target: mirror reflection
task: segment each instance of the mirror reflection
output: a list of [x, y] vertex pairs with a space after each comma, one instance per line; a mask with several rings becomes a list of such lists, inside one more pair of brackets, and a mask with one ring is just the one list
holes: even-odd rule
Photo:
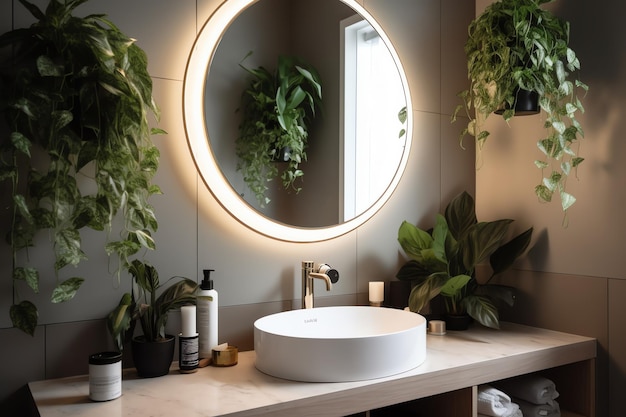
[[[352, 8], [337, 0], [259, 0], [244, 10], [227, 26], [213, 55], [207, 73], [204, 95], [205, 122], [212, 153], [223, 175], [233, 189], [252, 208], [264, 216], [287, 225], [318, 228], [340, 224], [351, 220], [371, 208], [388, 190], [405, 158], [407, 93], [403, 89], [403, 78], [385, 40], [372, 25]], [[241, 98], [254, 77], [241, 66], [249, 69], [264, 68], [271, 72], [275, 71], [280, 56], [295, 56], [312, 66], [319, 75], [322, 92], [321, 108], [308, 123], [306, 158], [297, 166], [304, 174], [295, 181], [298, 192], [292, 187], [285, 188], [280, 178], [267, 182], [267, 204], [260, 203], [244, 179], [236, 149], [242, 123]], [[281, 172], [287, 162], [273, 162]]]

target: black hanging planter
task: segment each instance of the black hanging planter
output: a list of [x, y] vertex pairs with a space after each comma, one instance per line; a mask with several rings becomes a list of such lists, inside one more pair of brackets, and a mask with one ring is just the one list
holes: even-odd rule
[[[516, 96], [516, 100], [514, 106], [515, 116], [534, 115], [540, 112], [539, 100], [539, 96], [536, 92], [517, 88]], [[510, 108], [508, 105], [504, 105], [503, 107], [495, 111], [496, 114], [501, 115], [505, 112], [504, 111]]]
[[291, 148], [292, 147], [287, 146], [280, 148], [276, 148], [276, 151], [274, 155], [273, 160], [275, 162], [289, 162], [291, 158], [291, 154], [292, 152]]
[[175, 347], [175, 336], [170, 335], [166, 335], [166, 338], [155, 342], [147, 342], [143, 336], [138, 336], [132, 339], [132, 355], [135, 367], [139, 376], [149, 378], [162, 376], [168, 374], [173, 359]]

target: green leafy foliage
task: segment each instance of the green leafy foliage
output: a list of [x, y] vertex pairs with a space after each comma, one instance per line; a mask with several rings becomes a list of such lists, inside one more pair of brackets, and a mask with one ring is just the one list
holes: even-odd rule
[[[300, 192], [301, 188], [295, 182], [302, 179], [304, 173], [298, 166], [307, 159], [308, 126], [321, 106], [322, 91], [320, 78], [315, 69], [298, 58], [289, 56], [279, 56], [277, 69], [272, 72], [263, 67], [251, 69], [239, 64], [253, 77], [249, 87], [242, 93], [242, 106], [243, 118], [236, 143], [236, 153], [239, 160], [237, 168], [242, 172], [244, 180], [254, 194], [261, 207], [269, 204], [270, 200], [265, 193], [268, 189], [267, 183], [280, 175], [283, 188]], [[279, 173], [278, 161], [287, 163], [286, 167]]]
[[453, 120], [461, 109], [466, 110], [469, 121], [461, 134], [461, 141], [465, 135], [473, 136], [481, 148], [489, 135], [481, 126], [493, 111], [506, 108], [502, 115], [508, 122], [515, 114], [514, 107], [519, 89], [535, 92], [539, 95], [539, 103], [545, 117], [543, 122], [547, 135], [536, 142], [543, 156], [534, 163], [542, 171], [543, 179], [534, 189], [540, 201], [549, 202], [555, 193], [560, 197], [562, 210], [566, 211], [574, 204], [575, 198], [565, 191], [568, 175], [584, 160], [576, 154], [578, 139], [584, 137], [583, 129], [577, 119], [578, 114], [584, 112], [584, 108], [577, 94], [577, 89], [588, 90], [588, 86], [574, 77], [574, 73], [580, 71], [580, 63], [575, 53], [569, 46], [569, 23], [560, 19], [540, 6], [554, 0], [500, 0], [491, 4], [469, 26], [469, 36], [465, 46], [468, 63], [469, 88], [459, 94], [463, 103], [455, 109]]
[[131, 336], [134, 328], [133, 323], [139, 321], [146, 341], [156, 341], [166, 336], [164, 329], [170, 311], [186, 305], [192, 305], [196, 302], [195, 292], [198, 285], [193, 281], [186, 278], [173, 277], [174, 282], [157, 296], [157, 292], [161, 290], [158, 272], [154, 266], [134, 259], [127, 268], [133, 279], [132, 293], [124, 293], [117, 307], [108, 315], [107, 326], [117, 345], [118, 349], [122, 350], [126, 339]]
[[[21, 301], [20, 283], [25, 281], [32, 290], [38, 292], [40, 275], [29, 263], [28, 256], [17, 256], [34, 244], [36, 235], [43, 230], [48, 230], [55, 255], [54, 268], [58, 281], [58, 271], [70, 265], [76, 266], [87, 257], [81, 248], [80, 229], [86, 227], [106, 233], [117, 240], [107, 243], [107, 253], [120, 256], [122, 266], [128, 257], [143, 248], [154, 248], [152, 234], [157, 228], [157, 219], [147, 199], [160, 190], [151, 181], [158, 167], [159, 151], [152, 143], [151, 134], [163, 132], [148, 127], [148, 116], [152, 113], [158, 120], [158, 109], [152, 98], [152, 82], [147, 70], [147, 59], [144, 52], [103, 15], [73, 16], [73, 10], [88, 0], [50, 0], [44, 12], [26, 0], [19, 1], [37, 20], [30, 27], [13, 30], [0, 36], [0, 48], [11, 48], [13, 55], [0, 66], [0, 107], [8, 128], [8, 134], [0, 138], [0, 180], [11, 182], [13, 211], [12, 228], [7, 238], [13, 250], [13, 282], [15, 305], [11, 307], [11, 318], [14, 326], [32, 334], [37, 323], [37, 308], [32, 302]], [[57, 284], [51, 297], [52, 302], [63, 302], [73, 298], [85, 279], [76, 277]], [[113, 219], [120, 215], [124, 219], [121, 230], [113, 230]]]
[[[505, 242], [512, 220], [506, 219], [487, 222], [477, 222], [474, 199], [467, 193], [463, 192], [454, 198], [445, 209], [445, 215], [437, 214], [434, 228], [426, 231], [405, 221], [401, 224], [398, 234], [398, 240], [403, 250], [410, 259], [401, 267], [396, 276], [400, 280], [411, 281], [413, 286], [409, 299], [410, 311], [419, 312], [437, 295], [442, 295], [449, 313], [458, 314], [466, 312], [477, 321], [487, 327], [499, 328], [497, 302], [504, 302], [509, 305], [514, 305], [514, 289], [507, 286], [490, 283], [493, 277], [511, 267], [516, 259], [526, 251], [532, 236], [532, 227]], [[476, 266], [487, 260], [490, 264], [492, 273], [486, 282], [481, 284], [476, 280], [475, 273]]]

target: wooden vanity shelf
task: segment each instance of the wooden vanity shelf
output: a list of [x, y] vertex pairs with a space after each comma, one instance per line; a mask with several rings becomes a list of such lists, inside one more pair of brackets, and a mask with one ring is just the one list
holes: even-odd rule
[[179, 374], [175, 363], [169, 375], [158, 378], [142, 379], [133, 374], [133, 370], [125, 371], [122, 386], [123, 398], [103, 403], [93, 403], [88, 400], [88, 377], [82, 376], [35, 382], [28, 384], [40, 417], [59, 417], [67, 415], [78, 417], [120, 417], [129, 415], [131, 411], [150, 407], [161, 412], [189, 417], [212, 416], [245, 417], [253, 416], [292, 417], [353, 417], [422, 417], [477, 417], [476, 399], [479, 385], [531, 373], [538, 373], [553, 380], [560, 394], [559, 401], [563, 417], [595, 417], [595, 373], [596, 339], [508, 323], [503, 323], [500, 331], [477, 326], [464, 332], [449, 332], [444, 336], [427, 336], [427, 360], [415, 369], [398, 375], [373, 380], [339, 383], [306, 383], [287, 381], [263, 374], [254, 367], [254, 351], [239, 353], [239, 365], [229, 368], [204, 367], [193, 374]]
[[[591, 359], [537, 372], [540, 375], [552, 380], [555, 384], [559, 393], [558, 401], [561, 409], [561, 417], [595, 417], [595, 360]], [[391, 406], [371, 411], [368, 417], [429, 417], [433, 416], [444, 417], [476, 417], [475, 413], [477, 393], [477, 385], [467, 388]], [[367, 414], [363, 413], [363, 417]]]

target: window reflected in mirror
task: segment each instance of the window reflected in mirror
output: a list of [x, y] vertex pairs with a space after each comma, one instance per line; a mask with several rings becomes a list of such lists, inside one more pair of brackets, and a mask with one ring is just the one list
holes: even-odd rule
[[406, 101], [404, 87], [395, 61], [379, 34], [368, 22], [358, 14], [350, 18], [341, 21], [340, 28], [342, 35], [342, 61], [343, 87], [341, 95], [343, 117], [339, 118], [343, 124], [340, 140], [343, 151], [342, 168], [339, 172], [343, 175], [342, 198], [342, 217], [344, 221], [355, 217], [366, 210], [383, 194], [395, 175], [403, 154], [405, 146]]

